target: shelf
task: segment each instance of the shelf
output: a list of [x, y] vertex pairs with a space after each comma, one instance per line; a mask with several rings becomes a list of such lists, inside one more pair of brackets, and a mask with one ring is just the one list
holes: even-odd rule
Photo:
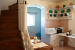
[[73, 6], [70, 6], [62, 8], [56, 9], [58, 8], [48, 8], [46, 9], [53, 10], [62, 10], [70, 8], [73, 8], [74, 4]]
[[66, 33], [60, 33], [57, 35], [64, 36], [65, 36], [69, 38], [74, 38], [75, 40], [75, 36], [69, 35], [71, 36], [66, 36]]
[[49, 20], [47, 19], [52, 20], [59, 20], [58, 17], [48, 17], [50, 18], [46, 17], [46, 20]]
[[[47, 13], [47, 14], [65, 14], [65, 13]], [[68, 13], [71, 14], [71, 12]], [[67, 13], [66, 14], [67, 14]]]
[[70, 20], [74, 18], [69, 16], [70, 17], [66, 16], [63, 16], [65, 17], [46, 17], [46, 20]]
[[[62, 10], [70, 8], [69, 9], [73, 8], [73, 6], [75, 6], [75, 5], [71, 6], [67, 7], [56, 9], [58, 8], [46, 8], [49, 10], [53, 10], [53, 13], [47, 13], [46, 16], [47, 16], [46, 19], [50, 20], [48, 19], [53, 20], [69, 20], [73, 19], [73, 13], [70, 12], [65, 14], [66, 13], [54, 13], [54, 10]], [[51, 14], [53, 15], [50, 15]], [[55, 14], [57, 15], [54, 15]], [[51, 18], [51, 16], [52, 16], [52, 17]], [[55, 16], [57, 17], [54, 17]]]
[[58, 10], [60, 9], [54, 8], [48, 8], [46, 9], [53, 10]]
[[59, 8], [59, 10], [65, 10], [63, 9], [73, 8], [73, 6], [68, 6], [70, 7]]

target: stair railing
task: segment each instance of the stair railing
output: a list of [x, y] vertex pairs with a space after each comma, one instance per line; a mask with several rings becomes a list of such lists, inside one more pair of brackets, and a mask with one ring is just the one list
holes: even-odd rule
[[31, 43], [28, 31], [28, 29], [26, 29], [25, 32], [21, 32], [22, 34], [23, 42], [25, 50], [33, 50], [33, 45]]
[[[19, 9], [18, 10], [19, 14], [18, 12], [19, 20], [19, 29], [21, 32], [23, 41], [24, 47], [25, 50], [35, 50], [33, 48], [33, 44], [32, 46], [30, 38], [27, 27], [27, 7], [26, 0], [18, 0], [18, 7]], [[21, 3], [22, 1], [23, 3]], [[23, 1], [24, 1], [25, 2], [23, 2]]]

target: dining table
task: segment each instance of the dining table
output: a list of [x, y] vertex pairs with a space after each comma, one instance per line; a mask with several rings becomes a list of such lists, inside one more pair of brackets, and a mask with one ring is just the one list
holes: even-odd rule
[[34, 44], [34, 40], [35, 39], [31, 38], [31, 42], [33, 46], [33, 49], [36, 50], [53, 50], [53, 46], [49, 44], [38, 39], [37, 38], [37, 42], [38, 43]]

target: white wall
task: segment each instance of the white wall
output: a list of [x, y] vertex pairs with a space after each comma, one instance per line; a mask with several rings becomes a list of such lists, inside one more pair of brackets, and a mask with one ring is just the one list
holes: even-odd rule
[[17, 0], [2, 0], [2, 10], [8, 10], [9, 8], [7, 7], [13, 4], [18, 2], [17, 1]]
[[[70, 31], [71, 30], [72, 30], [72, 34], [75, 34], [75, 13], [74, 9], [71, 9], [71, 11], [73, 14], [73, 19], [71, 20], [69, 20], [69, 25], [68, 23], [69, 27], [68, 25]], [[66, 0], [66, 1], [59, 3], [59, 6], [62, 8], [64, 4], [67, 8], [71, 2], [75, 5], [75, 0]], [[68, 45], [75, 47], [75, 39], [69, 38], [68, 39]]]

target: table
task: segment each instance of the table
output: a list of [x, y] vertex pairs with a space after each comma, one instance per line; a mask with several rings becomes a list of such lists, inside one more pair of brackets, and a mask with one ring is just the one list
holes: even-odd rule
[[[39, 40], [38, 39], [38, 43], [36, 44], [34, 44], [34, 50], [53, 50], [53, 46], [52, 46], [49, 44], [45, 42], [43, 42]], [[31, 41], [32, 45], [34, 42], [34, 40], [32, 38]]]

